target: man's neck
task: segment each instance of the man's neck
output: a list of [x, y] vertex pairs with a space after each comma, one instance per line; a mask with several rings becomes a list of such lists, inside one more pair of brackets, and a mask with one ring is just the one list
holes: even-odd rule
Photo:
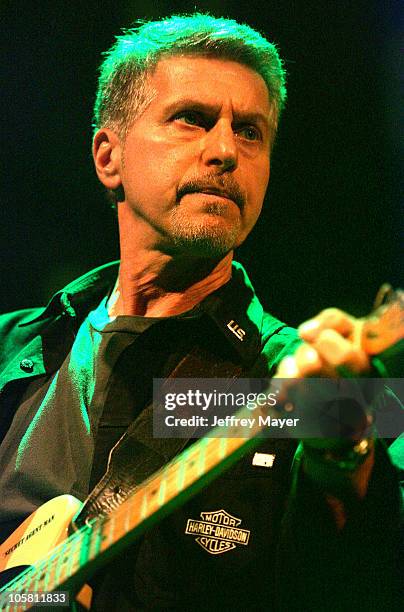
[[162, 317], [179, 315], [192, 309], [208, 295], [229, 281], [231, 273], [232, 252], [228, 253], [220, 262], [187, 256], [173, 257], [154, 251], [139, 251], [129, 257], [122, 256], [118, 279], [116, 285], [108, 303], [108, 311], [110, 316], [126, 315], [137, 315], [153, 317]]

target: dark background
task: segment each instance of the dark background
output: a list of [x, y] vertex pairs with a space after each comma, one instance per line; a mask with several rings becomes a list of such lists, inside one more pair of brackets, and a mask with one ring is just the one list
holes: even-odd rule
[[1, 54], [1, 195], [2, 267], [1, 311], [46, 303], [54, 291], [91, 268], [118, 257], [115, 217], [95, 177], [90, 154], [92, 110], [100, 53], [111, 45], [121, 27], [128, 27], [137, 19], [157, 18], [175, 12], [188, 12], [196, 8], [248, 22], [278, 44], [287, 67], [289, 97], [272, 160], [272, 176], [262, 219], [237, 256], [246, 266], [266, 308], [293, 325], [333, 304], [360, 315], [368, 312], [379, 285], [385, 280], [401, 285], [402, 256], [400, 235], [403, 229], [400, 198], [399, 69], [400, 2], [354, 1], [226, 1], [188, 2], [136, 1], [4, 1], [0, 2]]

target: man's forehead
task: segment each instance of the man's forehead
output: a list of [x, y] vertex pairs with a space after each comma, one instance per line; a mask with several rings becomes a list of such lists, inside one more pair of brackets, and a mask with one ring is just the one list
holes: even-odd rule
[[220, 106], [222, 97], [231, 97], [239, 109], [251, 113], [257, 113], [267, 117], [269, 113], [269, 96], [267, 86], [261, 75], [247, 66], [231, 60], [199, 56], [174, 56], [160, 59], [150, 77], [150, 83], [157, 91], [157, 95], [162, 98], [167, 105], [175, 104], [176, 98], [185, 98], [190, 101], [200, 101], [213, 106]]

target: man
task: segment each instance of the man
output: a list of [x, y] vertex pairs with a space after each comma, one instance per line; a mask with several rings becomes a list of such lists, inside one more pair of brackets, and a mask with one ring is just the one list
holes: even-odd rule
[[[275, 47], [247, 26], [200, 14], [153, 22], [120, 36], [102, 64], [95, 111], [94, 160], [98, 177], [117, 202], [121, 257], [119, 268], [113, 264], [97, 269], [55, 294], [45, 310], [3, 316], [4, 439], [1, 449], [1, 507], [5, 533], [46, 500], [65, 492], [84, 500], [106, 471], [109, 451], [152, 401], [152, 377], [246, 377], [336, 375], [341, 366], [357, 374], [368, 371], [371, 361], [356, 338], [360, 324], [345, 313], [329, 309], [301, 328], [302, 343], [294, 331], [263, 311], [241, 266], [232, 262], [234, 249], [244, 241], [259, 217], [270, 173], [270, 153], [285, 95], [285, 75]], [[328, 609], [346, 609], [348, 604], [367, 606], [377, 601], [392, 608], [397, 600], [397, 530], [399, 506], [397, 477], [383, 447], [367, 437], [363, 453], [349, 449], [352, 465], [346, 470], [343, 457], [306, 445], [289, 473], [296, 447], [292, 440], [266, 440], [261, 451], [275, 459], [273, 468], [252, 464], [253, 453], [248, 454], [218, 480], [162, 522], [93, 579], [93, 610], [169, 608], [184, 609]], [[199, 542], [187, 530], [187, 522], [219, 511], [248, 533], [248, 544], [229, 546], [216, 555], [207, 541]], [[102, 508], [109, 502], [101, 485], [91, 499]], [[388, 533], [381, 533], [378, 515], [383, 514]], [[140, 440], [153, 453], [151, 434]], [[318, 463], [325, 468], [318, 477]]]

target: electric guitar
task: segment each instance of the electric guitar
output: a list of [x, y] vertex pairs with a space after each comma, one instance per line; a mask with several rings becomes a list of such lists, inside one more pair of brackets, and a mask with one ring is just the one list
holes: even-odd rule
[[[89, 586], [82, 587], [94, 572], [137, 539], [144, 531], [200, 490], [249, 450], [262, 441], [257, 435], [263, 427], [256, 417], [253, 427], [245, 429], [237, 425], [224, 428], [217, 428], [185, 450], [143, 483], [117, 508], [107, 516], [94, 518], [80, 529], [72, 530], [72, 520], [81, 507], [81, 502], [69, 495], [59, 496], [42, 505], [19, 526], [0, 547], [0, 572], [21, 568], [20, 573], [0, 590], [0, 610], [18, 612], [29, 609], [39, 602], [51, 602], [62, 601], [50, 597], [63, 597], [60, 591], [65, 591], [89, 608]], [[360, 321], [360, 340], [362, 348], [370, 355], [375, 355], [404, 339], [404, 291], [396, 291], [386, 304], [381, 305], [368, 316]], [[241, 418], [251, 417], [251, 411], [244, 407], [235, 415]], [[268, 407], [258, 407], [264, 417], [268, 416]]]

